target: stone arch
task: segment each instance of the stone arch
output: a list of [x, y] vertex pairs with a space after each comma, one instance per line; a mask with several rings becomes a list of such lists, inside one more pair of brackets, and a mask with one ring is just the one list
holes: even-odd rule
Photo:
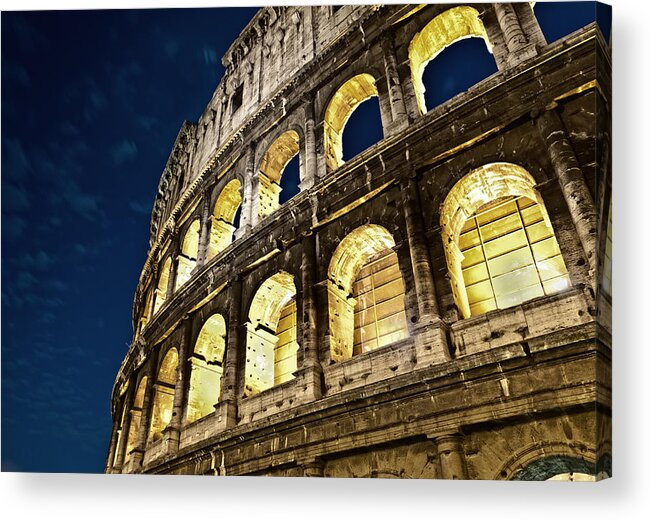
[[196, 265], [199, 248], [200, 220], [196, 217], [187, 228], [183, 236], [180, 253], [178, 257], [178, 262], [175, 289], [179, 289], [183, 285], [189, 280]]
[[425, 99], [425, 87], [423, 81], [423, 74], [428, 63], [447, 47], [464, 38], [475, 37], [484, 39], [488, 49], [492, 54], [492, 47], [482, 21], [477, 10], [468, 6], [458, 6], [447, 10], [435, 17], [419, 32], [414, 36], [409, 45], [408, 52], [412, 82], [416, 95], [418, 106], [421, 114], [425, 114], [427, 110]]
[[328, 293], [331, 360], [341, 361], [351, 357], [389, 344], [407, 337], [408, 333], [404, 303], [405, 289], [396, 254], [393, 250], [396, 241], [386, 228], [375, 224], [361, 225], [343, 238], [333, 255], [328, 268]]
[[296, 130], [290, 129], [279, 135], [268, 147], [261, 161], [258, 173], [258, 218], [262, 219], [272, 213], [280, 207], [281, 180], [286, 167], [294, 157], [300, 154], [300, 136]]
[[228, 182], [221, 191], [217, 199], [213, 210], [209, 245], [208, 258], [212, 258], [231, 244], [236, 227], [236, 215], [242, 204], [241, 185], [240, 181], [236, 178]]
[[190, 359], [191, 368], [187, 412], [187, 422], [193, 422], [214, 412], [214, 406], [220, 399], [221, 379], [223, 372], [223, 363], [226, 344], [226, 324], [222, 315], [215, 313], [209, 317], [203, 325], [196, 340], [193, 352]]
[[140, 425], [144, 403], [144, 396], [148, 378], [144, 375], [140, 380], [135, 393], [133, 405], [131, 412], [131, 419], [128, 436], [126, 453], [127, 457], [136, 445], [140, 430]]
[[175, 386], [177, 377], [178, 363], [178, 350], [173, 347], [168, 349], [159, 367], [154, 386], [154, 396], [149, 434], [150, 441], [156, 441], [162, 437], [163, 430], [168, 426], [172, 418]]
[[570, 279], [542, 198], [536, 189], [534, 179], [523, 167], [510, 163], [489, 163], [468, 173], [452, 187], [441, 207], [440, 218], [444, 246], [455, 302], [465, 318], [495, 309], [503, 309], [536, 297], [557, 292], [569, 287]]
[[157, 286], [155, 292], [152, 310], [152, 316], [155, 315], [162, 306], [166, 300], [171, 268], [171, 257], [168, 256], [163, 263], [159, 276]]
[[293, 374], [297, 368], [298, 345], [297, 340], [296, 286], [292, 275], [284, 271], [280, 271], [267, 279], [260, 285], [251, 302], [246, 326], [247, 332], [247, 342], [245, 372], [245, 395], [253, 395], [294, 378]]
[[545, 481], [549, 480], [560, 481], [595, 481], [595, 465], [581, 458], [563, 455], [554, 455], [538, 459], [528, 464], [527, 466], [515, 473], [511, 480], [518, 481]]
[[347, 80], [332, 96], [327, 106], [324, 117], [325, 146], [326, 164], [328, 170], [333, 171], [343, 164], [343, 134], [346, 123], [352, 114], [359, 105], [370, 98], [379, 96], [374, 77], [368, 73], [361, 73]]

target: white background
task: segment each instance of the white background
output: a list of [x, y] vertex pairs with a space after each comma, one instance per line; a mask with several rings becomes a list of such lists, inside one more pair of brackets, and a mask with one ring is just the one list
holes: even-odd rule
[[[242, 518], [247, 519], [359, 520], [412, 518], [468, 520], [480, 519], [565, 520], [590, 518], [639, 520], [651, 519], [650, 397], [646, 376], [651, 375], [651, 342], [646, 328], [651, 325], [651, 315], [647, 310], [650, 298], [651, 188], [650, 82], [651, 48], [650, 2], [643, 0], [613, 0], [614, 129], [614, 381], [614, 422], [613, 479], [596, 484], [580, 483], [452, 482], [441, 481], [230, 478], [19, 474], [0, 474], [0, 515], [7, 519], [33, 519], [40, 515], [52, 519], [154, 519]], [[144, 0], [0, 1], [1, 10], [255, 5], [269, 2], [227, 2]], [[304, 4], [309, 2], [277, 0], [275, 4]]]

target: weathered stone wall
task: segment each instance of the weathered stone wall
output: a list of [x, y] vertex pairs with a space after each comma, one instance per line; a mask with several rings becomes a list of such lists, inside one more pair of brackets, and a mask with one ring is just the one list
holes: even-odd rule
[[[316, 7], [262, 8], [224, 56], [227, 72], [198, 122], [183, 125], [162, 178], [152, 217], [151, 246], [134, 301], [134, 340], [118, 374], [113, 394], [114, 429], [106, 467], [109, 472], [310, 476], [511, 479], [545, 473], [536, 467], [520, 475], [528, 464], [555, 455], [549, 469], [582, 461], [578, 468], [595, 468], [609, 457], [610, 363], [610, 297], [599, 290], [597, 260], [591, 244], [604, 248], [604, 220], [610, 199], [609, 115], [610, 81], [596, 65], [609, 61], [602, 37], [594, 25], [547, 46], [529, 4], [473, 5], [486, 31], [499, 72], [426, 114], [421, 114], [411, 77], [409, 44], [431, 21], [453, 5]], [[523, 168], [533, 177], [567, 268], [572, 286], [560, 292], [464, 319], [453, 295], [441, 226], [441, 205], [455, 184], [467, 173], [489, 163], [510, 163]], [[366, 224], [380, 225], [391, 234], [404, 287], [408, 338], [338, 363], [331, 358], [327, 270], [336, 248], [350, 232]], [[254, 296], [266, 279], [282, 270], [291, 276], [296, 290], [298, 352], [296, 378], [245, 398], [246, 324]], [[341, 86], [360, 73], [374, 76], [385, 139], [335, 169], [326, 162], [327, 108]], [[212, 413], [189, 425], [185, 419], [191, 365], [188, 361], [203, 325], [216, 312], [226, 321], [221, 397]], [[299, 135], [300, 193], [264, 218], [258, 217], [259, 175], [266, 152], [289, 129]], [[156, 375], [167, 350], [179, 350], [172, 417], [160, 441], [147, 442]], [[215, 205], [225, 186], [235, 179], [241, 184], [241, 218], [232, 243], [211, 257], [208, 249]], [[201, 222], [196, 264], [187, 283], [174, 287], [182, 239], [194, 220]], [[148, 377], [135, 448], [127, 455], [124, 435], [131, 427], [120, 414], [133, 409], [133, 389], [142, 376]], [[153, 296], [166, 258], [172, 265], [165, 301], [152, 313]]]

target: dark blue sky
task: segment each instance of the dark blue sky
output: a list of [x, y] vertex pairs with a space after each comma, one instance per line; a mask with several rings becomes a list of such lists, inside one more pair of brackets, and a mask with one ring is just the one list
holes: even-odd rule
[[[150, 213], [158, 182], [183, 119], [197, 120], [223, 73], [221, 56], [254, 14], [255, 8], [227, 9], [35, 12], [2, 13], [2, 471], [102, 472], [111, 428], [109, 401], [114, 378], [131, 340], [131, 305], [138, 277], [147, 253]], [[468, 53], [459, 42], [430, 66], [443, 81], [428, 86], [428, 95], [442, 102], [482, 78], [474, 76], [485, 57], [466, 56], [460, 67], [454, 52]], [[372, 100], [362, 104], [345, 129], [344, 156], [348, 159], [381, 137], [378, 103]], [[536, 8], [555, 39], [594, 20], [593, 3], [549, 8], [539, 3]]]

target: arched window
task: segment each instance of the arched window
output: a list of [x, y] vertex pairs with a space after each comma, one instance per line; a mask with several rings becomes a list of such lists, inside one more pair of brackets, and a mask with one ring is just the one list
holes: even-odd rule
[[[466, 6], [458, 6], [445, 11], [430, 21], [411, 41], [408, 52], [411, 71], [411, 76], [419, 108], [422, 114], [427, 113], [427, 108], [423, 78], [426, 66], [447, 47], [465, 38], [475, 37], [483, 39], [489, 52], [493, 50], [478, 12], [473, 8]], [[457, 71], [466, 88], [483, 78], [474, 77], [472, 70]], [[452, 95], [460, 92], [461, 82], [458, 87], [452, 88], [448, 92], [456, 91]], [[445, 82], [447, 78], [438, 78], [438, 82]], [[475, 81], [468, 85], [468, 81]], [[436, 95], [433, 99], [437, 99]]]
[[[595, 469], [598, 467], [581, 458], [570, 456], [558, 456], [554, 455], [541, 458], [530, 463], [516, 473], [511, 479], [515, 481], [544, 481], [548, 480], [561, 481], [596, 481]], [[609, 476], [608, 472], [601, 471], [598, 478], [602, 479]]]
[[365, 73], [353, 77], [343, 84], [332, 97], [325, 112], [325, 120], [324, 125], [326, 162], [327, 168], [331, 171], [336, 169], [344, 163], [343, 144], [342, 136], [347, 122], [351, 115], [361, 103], [373, 97], [377, 97], [378, 93], [373, 76]]
[[393, 249], [395, 243], [390, 233], [383, 227], [376, 225], [364, 225], [354, 230], [341, 241], [330, 262], [328, 273], [331, 360], [338, 361], [384, 346], [407, 337], [408, 333], [404, 305], [404, 286], [398, 264], [397, 256]]
[[[259, 174], [258, 215], [261, 220], [275, 211], [280, 205], [280, 193], [284, 188], [282, 180], [284, 171], [288, 165], [299, 153], [299, 136], [296, 131], [290, 130], [280, 135], [272, 144], [266, 152], [261, 162]], [[296, 180], [294, 180], [291, 186], [295, 189]]]
[[297, 352], [296, 291], [293, 276], [281, 270], [261, 284], [252, 301], [249, 312], [249, 320], [246, 325], [247, 331], [247, 343], [245, 373], [245, 395], [253, 395], [294, 378], [293, 374], [297, 368]]
[[233, 238], [233, 234], [237, 226], [236, 218], [242, 202], [241, 192], [240, 194], [241, 184], [238, 179], [233, 179], [223, 188], [217, 199], [213, 213], [212, 220], [208, 258], [212, 258], [231, 244]]
[[113, 456], [113, 467], [122, 463], [118, 461], [119, 452], [119, 448], [121, 444], [121, 441], [126, 434], [124, 431], [126, 419], [128, 414], [127, 404], [125, 402], [122, 408], [120, 419], [117, 439]]
[[159, 277], [158, 284], [155, 291], [152, 315], [155, 315], [166, 300], [171, 264], [171, 259], [169, 256], [164, 262]]
[[224, 319], [220, 314], [213, 314], [204, 324], [198, 336], [191, 359], [191, 371], [188, 398], [187, 421], [192, 422], [214, 412], [214, 406], [220, 399], [220, 386], [223, 369], [223, 361], [225, 348], [226, 326]]
[[155, 441], [161, 438], [163, 430], [169, 425], [172, 417], [174, 397], [175, 385], [177, 377], [178, 353], [175, 348], [170, 348], [167, 352], [160, 366], [154, 386], [154, 397], [152, 411], [151, 423], [149, 433], [149, 439]]
[[508, 163], [493, 163], [474, 170], [462, 178], [450, 191], [441, 208], [441, 226], [452, 287], [457, 305], [464, 317], [480, 314], [496, 309], [502, 309], [519, 304], [533, 298], [558, 292], [570, 286], [570, 280], [544, 204], [534, 187], [535, 181], [527, 171], [516, 165]]
[[195, 219], [186, 230], [182, 243], [181, 251], [178, 257], [178, 263], [175, 289], [179, 288], [188, 281], [191, 277], [192, 272], [195, 267], [198, 254], [200, 227], [200, 223], [199, 219]]
[[144, 395], [148, 377], [144, 376], [141, 379], [134, 397], [134, 401], [131, 413], [131, 418], [128, 436], [126, 454], [127, 457], [136, 445], [140, 430], [140, 423], [142, 415], [142, 410], [144, 403]]

